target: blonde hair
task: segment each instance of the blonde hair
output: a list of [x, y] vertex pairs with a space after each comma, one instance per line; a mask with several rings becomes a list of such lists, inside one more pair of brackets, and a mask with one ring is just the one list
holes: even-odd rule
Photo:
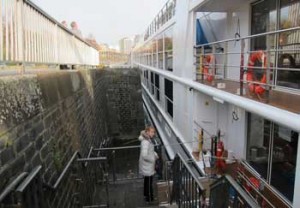
[[155, 128], [152, 126], [147, 126], [145, 129], [146, 132], [150, 132], [148, 131], [153, 130], [155, 131]]

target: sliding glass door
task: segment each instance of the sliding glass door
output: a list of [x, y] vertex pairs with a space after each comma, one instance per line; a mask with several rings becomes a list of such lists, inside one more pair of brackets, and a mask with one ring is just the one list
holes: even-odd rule
[[295, 179], [298, 137], [298, 133], [291, 130], [285, 127], [278, 125], [252, 113], [248, 113], [248, 129], [247, 154], [246, 158], [248, 162], [261, 176], [263, 178], [285, 196], [288, 200], [293, 201]]

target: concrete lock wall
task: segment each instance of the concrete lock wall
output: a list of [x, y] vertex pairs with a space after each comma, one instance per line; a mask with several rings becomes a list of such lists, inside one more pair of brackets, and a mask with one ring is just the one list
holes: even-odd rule
[[[141, 93], [140, 78], [137, 70], [131, 69], [116, 69], [112, 70], [64, 71], [12, 77], [0, 77], [0, 193], [16, 176], [24, 171], [29, 172], [38, 165], [42, 165], [42, 179], [45, 184], [54, 184], [61, 172], [76, 150], [80, 152], [82, 156], [86, 157], [91, 146], [98, 147], [108, 142], [108, 138], [129, 138], [136, 137], [141, 129], [144, 128], [144, 119]], [[46, 194], [46, 200], [49, 207], [69, 207], [72, 202], [74, 193], [78, 191], [72, 177], [66, 176], [63, 183], [57, 191]]]

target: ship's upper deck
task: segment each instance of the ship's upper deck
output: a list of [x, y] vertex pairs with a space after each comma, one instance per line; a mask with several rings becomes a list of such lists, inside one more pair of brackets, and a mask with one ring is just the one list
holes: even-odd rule
[[[255, 6], [257, 2], [252, 3], [241, 0], [219, 2], [213, 0], [207, 1], [189, 1], [189, 12], [195, 29], [188, 29], [182, 35], [183, 26], [187, 21], [180, 22], [183, 17], [177, 3], [175, 9], [175, 24], [170, 26], [166, 23], [167, 27], [163, 30], [155, 30], [144, 42], [134, 49], [133, 55], [135, 63], [144, 68], [171, 80], [183, 83], [190, 87], [194, 87], [196, 82], [200, 84], [199, 88], [201, 92], [238, 106], [251, 112], [255, 112], [268, 119], [285, 124], [294, 119], [299, 120], [300, 107], [299, 103], [300, 99], [300, 26], [297, 22], [299, 10], [299, 1], [282, 4], [280, 8], [265, 5], [265, 12], [260, 5]], [[289, 126], [296, 130], [300, 128], [291, 123]], [[226, 99], [231, 95], [231, 99]]]

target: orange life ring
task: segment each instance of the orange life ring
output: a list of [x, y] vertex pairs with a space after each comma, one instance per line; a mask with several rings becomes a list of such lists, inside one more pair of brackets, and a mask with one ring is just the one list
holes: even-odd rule
[[[247, 77], [246, 76], [247, 81], [252, 82], [259, 82], [265, 84], [267, 80], [266, 72], [267, 66], [266, 68], [267, 60], [265, 53], [262, 51], [258, 51], [253, 53], [252, 53], [249, 58], [248, 64]], [[265, 90], [264, 86], [259, 84], [250, 83], [248, 84], [250, 92], [252, 92], [256, 94], [261, 95], [265, 92]], [[255, 68], [254, 70], [253, 68], [257, 62], [258, 60], [261, 64], [262, 62], [262, 67], [264, 71], [260, 79], [257, 78], [254, 72]]]
[[215, 60], [214, 56], [212, 55], [206, 55], [204, 59], [204, 64], [203, 69], [204, 79], [205, 79], [210, 82], [214, 80], [214, 73], [210, 72], [211, 65], [211, 63], [212, 65]]
[[[255, 177], [251, 177], [250, 176], [249, 181], [248, 183], [247, 181], [245, 187], [248, 192], [251, 192], [253, 190], [253, 186], [257, 189], [259, 189], [260, 185], [260, 181], [256, 178]], [[250, 185], [251, 183], [252, 185], [252, 186]]]

